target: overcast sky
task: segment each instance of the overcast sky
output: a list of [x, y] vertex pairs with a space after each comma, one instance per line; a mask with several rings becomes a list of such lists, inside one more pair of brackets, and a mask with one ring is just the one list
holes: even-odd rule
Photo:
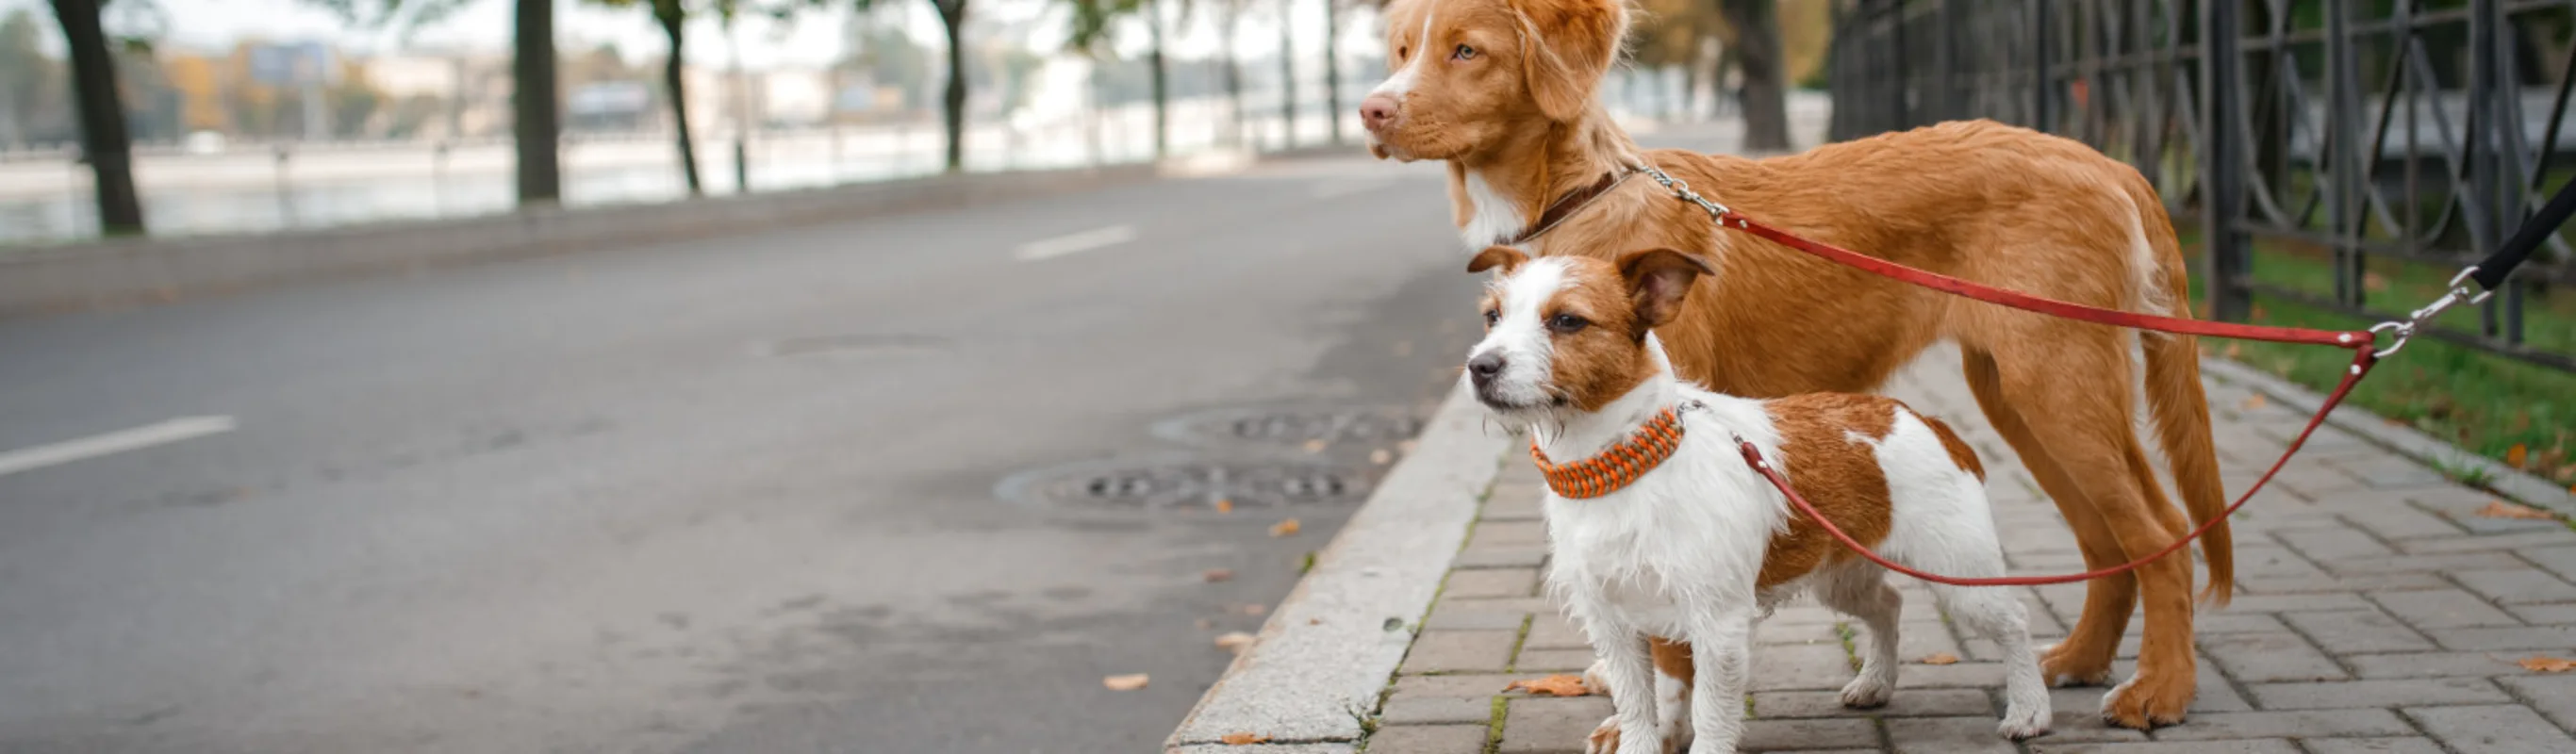
[[[165, 45], [198, 49], [227, 49], [244, 37], [277, 40], [324, 39], [352, 52], [392, 52], [407, 48], [458, 49], [498, 52], [508, 49], [513, 0], [469, 0], [469, 7], [448, 19], [405, 35], [352, 29], [304, 0], [154, 0], [166, 23], [156, 36]], [[746, 18], [737, 30], [746, 67], [814, 66], [842, 56], [845, 10], [836, 9], [799, 18], [788, 28], [764, 18]], [[585, 50], [603, 41], [617, 44], [631, 59], [659, 55], [665, 43], [648, 14], [637, 10], [609, 11], [578, 0], [557, 0], [559, 50]], [[1270, 24], [1279, 0], [1251, 0], [1260, 11], [1248, 16], [1238, 50], [1249, 56], [1268, 56], [1277, 50], [1276, 27]], [[1022, 22], [1057, 11], [1049, 0], [977, 0], [974, 7], [978, 21]], [[702, 64], [723, 64], [732, 52], [712, 19], [691, 24], [688, 58]], [[1322, 18], [1322, 0], [1295, 0], [1294, 23], [1302, 55], [1316, 55]], [[1197, 57], [1213, 51], [1218, 41], [1205, 22], [1194, 21], [1190, 31], [1174, 41], [1172, 52], [1176, 57]], [[915, 36], [933, 44], [940, 40], [938, 23], [926, 2], [897, 2]], [[34, 11], [51, 33], [54, 29], [43, 0], [0, 0], [0, 8]], [[1344, 38], [1345, 49], [1354, 52], [1373, 37], [1356, 22]], [[1120, 46], [1125, 55], [1141, 52], [1143, 34], [1127, 34]], [[1050, 48], [1061, 41], [1052, 31], [1033, 43]]]

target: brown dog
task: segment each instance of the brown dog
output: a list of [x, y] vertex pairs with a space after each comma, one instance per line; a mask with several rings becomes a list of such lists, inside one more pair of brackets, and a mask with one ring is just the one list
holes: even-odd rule
[[[1724, 393], [1751, 396], [1870, 391], [1935, 341], [1956, 342], [1978, 403], [2070, 523], [2088, 565], [2107, 566], [2157, 551], [2188, 530], [2184, 515], [2168, 501], [2131, 422], [2138, 391], [2131, 342], [2143, 350], [2144, 400], [2192, 521], [2207, 521], [2224, 503], [2193, 338], [2131, 332], [1991, 306], [1875, 277], [1713, 225], [1706, 213], [1627, 168], [1647, 161], [1722, 204], [1795, 233], [1947, 275], [2084, 304], [2187, 317], [2185, 266], [2170, 222], [2153, 188], [2136, 171], [2077, 142], [1991, 122], [1952, 122], [1763, 160], [1636, 147], [1595, 102], [1595, 87], [1615, 58], [1627, 22], [1621, 0], [1395, 0], [1386, 13], [1391, 77], [1361, 105], [1375, 155], [1449, 162], [1458, 223], [1469, 250], [1502, 243], [1538, 254], [1612, 258], [1637, 249], [1667, 247], [1705, 256], [1718, 273], [1701, 279], [1676, 320], [1658, 330], [1682, 376]], [[2090, 585], [2082, 616], [2065, 642], [2043, 651], [2042, 667], [2058, 684], [2104, 683], [2133, 608], [2143, 600], [2146, 622], [2137, 675], [2104, 695], [2102, 716], [2133, 729], [2180, 722], [2195, 693], [2192, 563], [2178, 556]], [[2229, 531], [2222, 523], [2203, 539], [2209, 598], [2223, 603], [2233, 585]], [[1688, 656], [1658, 643], [1659, 663], [1689, 673]]]

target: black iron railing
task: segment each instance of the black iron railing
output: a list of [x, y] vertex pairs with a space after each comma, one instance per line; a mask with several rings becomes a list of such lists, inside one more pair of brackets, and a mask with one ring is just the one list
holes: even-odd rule
[[[2390, 271], [2464, 266], [2493, 249], [2575, 172], [2576, 0], [1849, 0], [1839, 4], [1832, 64], [1833, 137], [1843, 139], [1960, 118], [1994, 118], [2082, 140], [2139, 168], [2203, 240], [2213, 316], [2243, 321], [2257, 293], [2360, 316], [2389, 320], [2420, 301], [2383, 290]], [[2576, 295], [2568, 232], [2561, 232], [2483, 306], [2476, 320], [2427, 330], [2436, 337], [2556, 369], [2576, 370], [2576, 324], [2551, 324], [2535, 342], [2525, 312], [2576, 311], [2545, 297]], [[2256, 279], [2256, 254], [2294, 255], [2331, 264], [2327, 280], [2305, 286]]]

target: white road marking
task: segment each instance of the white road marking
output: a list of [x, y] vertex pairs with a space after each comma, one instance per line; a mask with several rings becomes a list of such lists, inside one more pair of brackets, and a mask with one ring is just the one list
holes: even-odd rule
[[236, 421], [228, 415], [178, 418], [159, 423], [62, 442], [0, 453], [0, 476], [66, 463], [151, 447], [231, 431], [236, 428]]
[[1017, 247], [1015, 257], [1023, 261], [1036, 261], [1088, 251], [1134, 240], [1137, 233], [1132, 225], [1121, 224], [1028, 242]]

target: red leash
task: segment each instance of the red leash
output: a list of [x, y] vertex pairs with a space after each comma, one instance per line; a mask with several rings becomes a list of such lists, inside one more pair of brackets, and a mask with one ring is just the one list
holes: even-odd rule
[[[1845, 547], [1882, 567], [1926, 581], [1961, 586], [2031, 586], [2086, 581], [2128, 572], [2177, 552], [2226, 520], [2258, 493], [2287, 463], [2384, 354], [2393, 353], [2418, 326], [2468, 296], [2455, 279], [2453, 293], [2413, 314], [2407, 322], [2385, 324], [2368, 331], [2336, 331], [2249, 325], [2135, 313], [2071, 303], [1995, 287], [1924, 270], [1801, 237], [1744, 217], [1691, 191], [1686, 184], [1646, 164], [1638, 167], [1680, 199], [1701, 205], [1720, 226], [1745, 232], [1824, 259], [1899, 281], [1999, 305], [2052, 316], [2107, 325], [2190, 335], [2341, 347], [2356, 351], [2354, 360], [2341, 381], [2277, 461], [2232, 504], [2158, 552], [2120, 565], [2081, 573], [2045, 576], [1966, 578], [1927, 573], [1890, 561], [1849, 535], [1803, 498], [1752, 442], [1735, 437], [1746, 462], [1762, 474], [1799, 510]], [[2395, 328], [2398, 341], [2385, 351], [2374, 351], [2376, 329]]]

